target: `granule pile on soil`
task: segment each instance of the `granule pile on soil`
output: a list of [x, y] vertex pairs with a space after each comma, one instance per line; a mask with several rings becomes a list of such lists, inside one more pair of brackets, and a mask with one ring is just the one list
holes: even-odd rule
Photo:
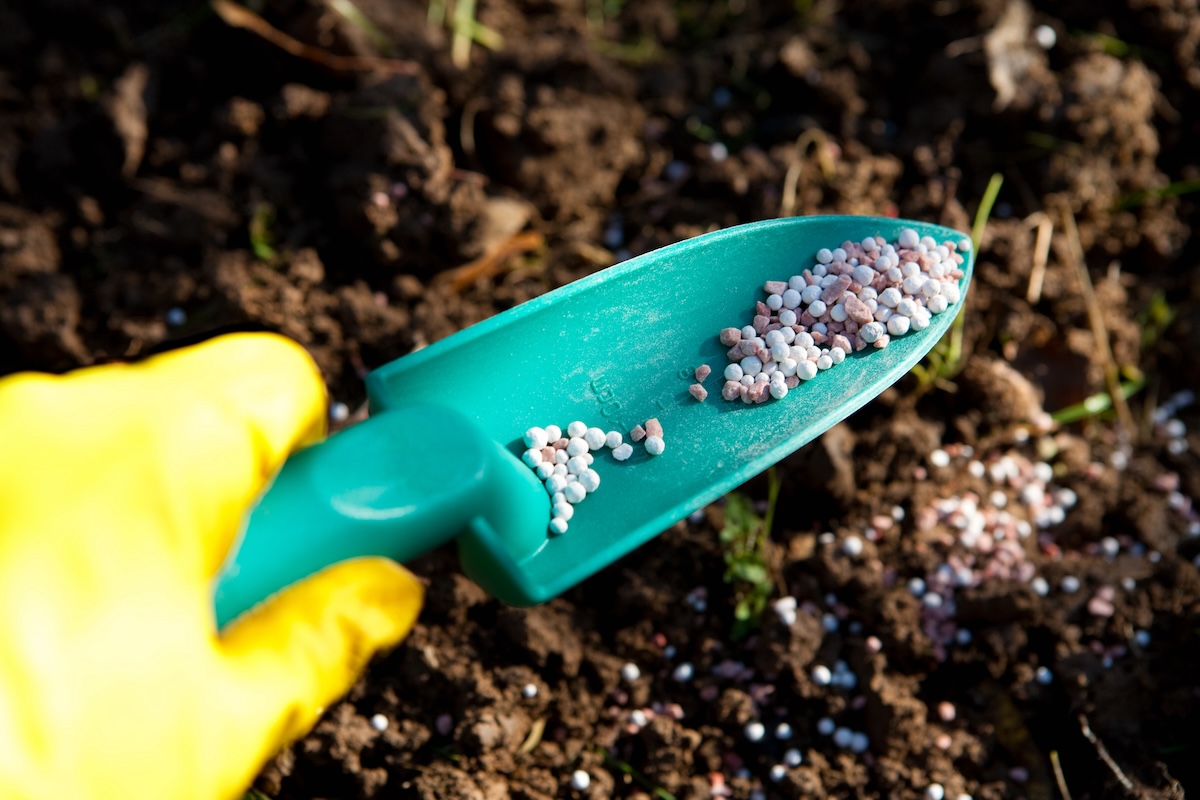
[[[1172, 797], [1198, 785], [1196, 664], [1200, 658], [1200, 482], [1194, 376], [1200, 373], [1199, 205], [1200, 75], [1194, 62], [1200, 17], [1186, 0], [1037, 4], [1018, 0], [672, 3], [479, 1], [481, 39], [457, 62], [453, 26], [430, 19], [438, 4], [353, 0], [368, 26], [320, 0], [247, 2], [276, 31], [355, 68], [337, 71], [221, 21], [205, 3], [51, 1], [0, 6], [0, 371], [64, 369], [147, 354], [228, 329], [278, 330], [302, 342], [323, 368], [342, 425], [364, 416], [364, 373], [488, 316], [633, 255], [723, 226], [784, 215], [886, 214], [968, 230], [993, 175], [1004, 181], [982, 235], [963, 325], [924, 365], [848, 420], [776, 466], [781, 486], [765, 556], [772, 599], [749, 636], [733, 637], [736, 586], [724, 581], [726, 504], [714, 504], [556, 600], [536, 609], [505, 608], [460, 575], [448, 549], [411, 564], [428, 584], [428, 604], [408, 641], [382, 657], [311, 733], [265, 767], [256, 787], [271, 798], [797, 798], [1055, 798]], [[767, 482], [757, 478], [740, 490], [766, 516]], [[1112, 381], [1130, 396], [1110, 409]]]

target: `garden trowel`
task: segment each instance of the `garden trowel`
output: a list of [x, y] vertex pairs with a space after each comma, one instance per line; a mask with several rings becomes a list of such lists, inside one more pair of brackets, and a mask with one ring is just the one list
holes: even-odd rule
[[[514, 605], [536, 605], [573, 586], [819, 436], [907, 373], [943, 337], [963, 301], [934, 316], [926, 329], [893, 338], [885, 349], [866, 348], [796, 387], [780, 400], [750, 405], [720, 397], [728, 348], [717, 340], [722, 327], [748, 325], [766, 280], [785, 280], [812, 265], [818, 250], [877, 235], [894, 242], [905, 227], [942, 241], [962, 241], [963, 235], [948, 228], [891, 218], [822, 216], [771, 220], [719, 230], [647, 253], [547, 293], [370, 372], [366, 379], [371, 417], [291, 456], [247, 520], [244, 536], [215, 585], [216, 619], [221, 626], [289, 584], [344, 559], [375, 554], [404, 562], [454, 539], [465, 574], [499, 599]], [[607, 449], [594, 455], [601, 486], [576, 507], [566, 534], [550, 533], [551, 499], [532, 469], [521, 461], [524, 432], [532, 426], [566, 426], [573, 421], [624, 434], [652, 417], [664, 427], [665, 452], [653, 457], [641, 446], [629, 460], [618, 463]], [[711, 366], [706, 403], [688, 394], [698, 365]], [[966, 252], [960, 285], [964, 298], [973, 265], [973, 250]]]

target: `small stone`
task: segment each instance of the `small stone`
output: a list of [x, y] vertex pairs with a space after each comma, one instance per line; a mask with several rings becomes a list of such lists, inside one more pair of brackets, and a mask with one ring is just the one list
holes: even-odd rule
[[844, 301], [844, 307], [848, 318], [851, 319], [860, 325], [864, 325], [872, 321], [873, 317], [869, 307], [856, 296], [852, 294], [848, 294]]
[[1055, 30], [1051, 26], [1043, 24], [1034, 29], [1034, 38], [1038, 45], [1044, 49], [1049, 50], [1053, 48], [1057, 41], [1057, 35]]
[[846, 727], [837, 727], [833, 734], [833, 741], [838, 747], [845, 748], [849, 748], [853, 740], [854, 732]]
[[813, 682], [819, 686], [830, 686], [833, 677], [829, 668], [823, 665], [818, 665], [812, 668], [811, 677]]
[[[1107, 618], [1113, 616], [1115, 612], [1115, 607], [1111, 597], [1111, 587], [1102, 587], [1088, 602], [1087, 607], [1089, 612], [1094, 616]], [[1109, 589], [1109, 592], [1103, 592], [1103, 589]]]

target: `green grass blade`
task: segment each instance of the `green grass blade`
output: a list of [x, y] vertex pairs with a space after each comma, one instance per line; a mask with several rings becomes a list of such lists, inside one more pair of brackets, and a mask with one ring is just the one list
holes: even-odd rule
[[395, 56], [395, 49], [389, 38], [359, 9], [349, 0], [329, 0], [330, 7], [362, 32], [379, 52], [384, 55], [390, 57]]
[[1003, 176], [999, 173], [995, 173], [991, 177], [982, 197], [973, 222], [971, 234], [972, 245], [977, 255], [980, 247], [983, 232], [1004, 181]]
[[600, 748], [606, 765], [617, 770], [626, 775], [641, 786], [652, 793], [659, 800], [676, 800], [675, 796], [663, 788], [655, 784], [628, 763], [616, 758], [605, 748]]
[[[1061, 425], [1068, 424], [1099, 415], [1113, 408], [1113, 398], [1108, 392], [1092, 394], [1079, 403], [1064, 408], [1052, 413], [1051, 417], [1056, 423]], [[1123, 399], [1127, 399], [1141, 390], [1145, 383], [1144, 379], [1126, 382], [1120, 385], [1120, 393]]]
[[[960, 372], [963, 353], [963, 331], [965, 324], [964, 308], [967, 300], [964, 296], [948, 331], [922, 362], [910, 370], [916, 374], [921, 387], [925, 389], [941, 381], [951, 379]], [[1003, 176], [996, 172], [991, 177], [982, 197], [972, 224], [971, 237], [972, 247], [977, 260], [983, 233], [1003, 183]]]
[[1111, 210], [1127, 210], [1139, 207], [1152, 199], [1164, 199], [1200, 191], [1200, 179], [1193, 179], [1173, 182], [1163, 188], [1137, 191], [1122, 197], [1112, 206]]

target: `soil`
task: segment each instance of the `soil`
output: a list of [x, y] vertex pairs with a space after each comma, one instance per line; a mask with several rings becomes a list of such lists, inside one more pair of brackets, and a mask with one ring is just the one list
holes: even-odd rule
[[[1005, 179], [984, 234], [962, 333], [963, 365], [928, 384], [911, 375], [834, 431], [777, 465], [781, 486], [768, 553], [779, 596], [796, 598], [795, 612], [769, 606], [749, 636], [733, 636], [735, 587], [725, 581], [721, 503], [677, 524], [652, 543], [540, 609], [504, 608], [459, 574], [452, 553], [440, 550], [411, 565], [428, 583], [428, 604], [408, 641], [377, 660], [348, 697], [259, 777], [257, 789], [276, 798], [926, 797], [929, 784], [977, 798], [1179, 797], [1199, 780], [1195, 665], [1199, 657], [1198, 407], [1176, 402], [1200, 372], [1199, 204], [1200, 11], [1193, 0], [1010, 3], [997, 0], [790, 2], [479, 0], [476, 21], [504, 38], [498, 49], [472, 46], [468, 66], [455, 65], [451, 29], [430, 19], [432, 4], [355, 0], [373, 32], [317, 0], [263, 0], [251, 5], [269, 25], [327, 57], [298, 58], [251, 31], [228, 26], [203, 2], [50, 0], [0, 5], [0, 371], [59, 370], [152, 353], [230, 329], [276, 329], [304, 343], [326, 372], [331, 396], [362, 416], [365, 372], [468, 325], [616, 261], [714, 228], [787, 214], [893, 214], [968, 229], [992, 175]], [[1013, 520], [1033, 515], [1012, 481], [994, 479], [995, 464], [1050, 464], [1050, 496], [1076, 501], [1019, 542], [1014, 574], [964, 547], [937, 503], [969, 493], [981, 507], [1000, 491]], [[1045, 428], [1038, 421], [1105, 390], [1108, 366], [1144, 383], [1124, 424], [1109, 411]], [[949, 591], [955, 612], [947, 617], [909, 589], [950, 563], [991, 570], [978, 584]], [[1075, 220], [1106, 342], [1097, 340], [1065, 215]], [[825, 716], [870, 741], [857, 755], [817, 729]], [[854, 688], [818, 685], [812, 668], [842, 661], [857, 679]], [[390, 69], [331, 69], [327, 56], [403, 59]], [[1047, 258], [1036, 254], [1039, 223], [1054, 225]], [[760, 477], [741, 489], [763, 508], [768, 484]], [[764, 721], [766, 738], [749, 742], [744, 725]], [[770, 773], [794, 747], [802, 763]], [[585, 791], [568, 783], [580, 768], [592, 779]], [[620, 675], [627, 661], [641, 667], [632, 683]]]

